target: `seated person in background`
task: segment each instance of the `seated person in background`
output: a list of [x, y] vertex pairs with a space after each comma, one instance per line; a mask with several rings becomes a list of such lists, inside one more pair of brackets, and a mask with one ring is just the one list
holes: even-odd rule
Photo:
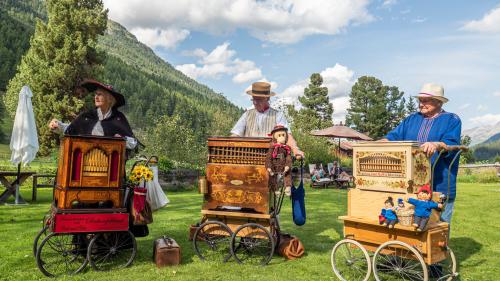
[[95, 92], [95, 96], [94, 100], [96, 108], [82, 113], [70, 124], [63, 123], [56, 119], [52, 119], [49, 124], [49, 128], [55, 132], [71, 135], [89, 135], [113, 137], [124, 137], [126, 140], [126, 149], [134, 149], [138, 143], [124, 114], [118, 110], [118, 107], [125, 105], [125, 100], [124, 96], [114, 90], [112, 86], [104, 84], [94, 80], [86, 80], [80, 85], [90, 92]]
[[315, 182], [319, 182], [321, 178], [320, 169], [319, 170], [317, 166], [314, 166], [313, 170], [311, 172], [311, 181]]
[[337, 179], [342, 172], [344, 172], [339, 166], [337, 161], [335, 161], [334, 160], [333, 165], [330, 170], [329, 173], [331, 179]]

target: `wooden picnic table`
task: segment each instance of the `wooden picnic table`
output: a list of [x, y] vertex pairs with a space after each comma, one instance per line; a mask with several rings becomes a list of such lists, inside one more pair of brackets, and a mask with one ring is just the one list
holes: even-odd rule
[[[16, 187], [15, 183], [17, 179], [18, 173], [17, 171], [0, 171], [0, 183], [5, 187], [5, 191], [0, 195], [0, 204], [5, 204], [8, 199], [11, 195], [15, 197]], [[23, 182], [31, 176], [35, 174], [35, 172], [26, 171], [22, 171], [18, 174], [20, 175], [19, 180], [19, 185], [22, 185]], [[18, 203], [25, 204], [26, 202], [19, 194], [18, 199]], [[14, 179], [8, 180], [7, 177], [14, 177]]]

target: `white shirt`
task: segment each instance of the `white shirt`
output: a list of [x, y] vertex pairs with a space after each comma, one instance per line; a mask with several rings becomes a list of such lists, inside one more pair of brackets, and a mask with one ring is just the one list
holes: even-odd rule
[[[245, 131], [247, 119], [248, 111], [248, 109], [240, 118], [234, 126], [231, 131], [231, 134], [234, 134], [239, 136], [243, 136]], [[288, 128], [288, 133], [291, 133], [288, 123], [288, 122], [283, 112], [279, 111], [278, 110], [276, 117], [276, 125], [281, 125], [287, 128]], [[268, 117], [270, 111], [268, 108], [267, 110], [261, 113], [261, 112], [256, 111], [256, 118], [257, 126], [259, 126], [259, 124], [264, 124], [267, 117]]]

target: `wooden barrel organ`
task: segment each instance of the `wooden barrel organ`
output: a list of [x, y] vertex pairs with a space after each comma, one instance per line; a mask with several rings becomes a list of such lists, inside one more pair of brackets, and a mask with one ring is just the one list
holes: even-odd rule
[[203, 210], [215, 210], [223, 208], [225, 206], [237, 207], [252, 212], [267, 214], [270, 206], [269, 201], [268, 174], [265, 167], [266, 155], [270, 145], [271, 138], [247, 138], [225, 137], [208, 138], [208, 160], [206, 171], [207, 187], [205, 191], [204, 198]]
[[118, 208], [122, 207], [122, 182], [124, 178], [125, 164], [125, 141], [121, 138], [116, 138], [89, 136], [65, 136], [61, 144], [58, 163], [58, 169], [54, 194], [54, 198], [55, 206], [61, 209], [88, 208], [104, 207], [113, 208]]

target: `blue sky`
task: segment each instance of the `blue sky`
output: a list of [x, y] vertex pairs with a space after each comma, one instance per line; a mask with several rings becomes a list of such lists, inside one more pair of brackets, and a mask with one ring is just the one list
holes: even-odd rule
[[343, 121], [348, 104], [349, 90], [359, 76], [368, 75], [378, 77], [385, 85], [397, 86], [408, 95], [417, 93], [424, 82], [441, 83], [450, 102], [445, 105], [445, 110], [457, 113], [462, 119], [464, 128], [500, 123], [500, 1], [479, 1], [325, 0], [269, 1], [235, 0], [178, 1], [168, 0], [104, 0], [105, 5], [109, 10], [110, 18], [124, 25], [141, 41], [152, 48], [158, 55], [189, 76], [223, 94], [240, 107], [251, 107], [250, 99], [243, 93], [253, 81], [268, 80], [278, 94], [273, 103], [295, 102], [308, 82], [308, 77], [316, 71], [323, 75], [334, 109], [334, 122]]

